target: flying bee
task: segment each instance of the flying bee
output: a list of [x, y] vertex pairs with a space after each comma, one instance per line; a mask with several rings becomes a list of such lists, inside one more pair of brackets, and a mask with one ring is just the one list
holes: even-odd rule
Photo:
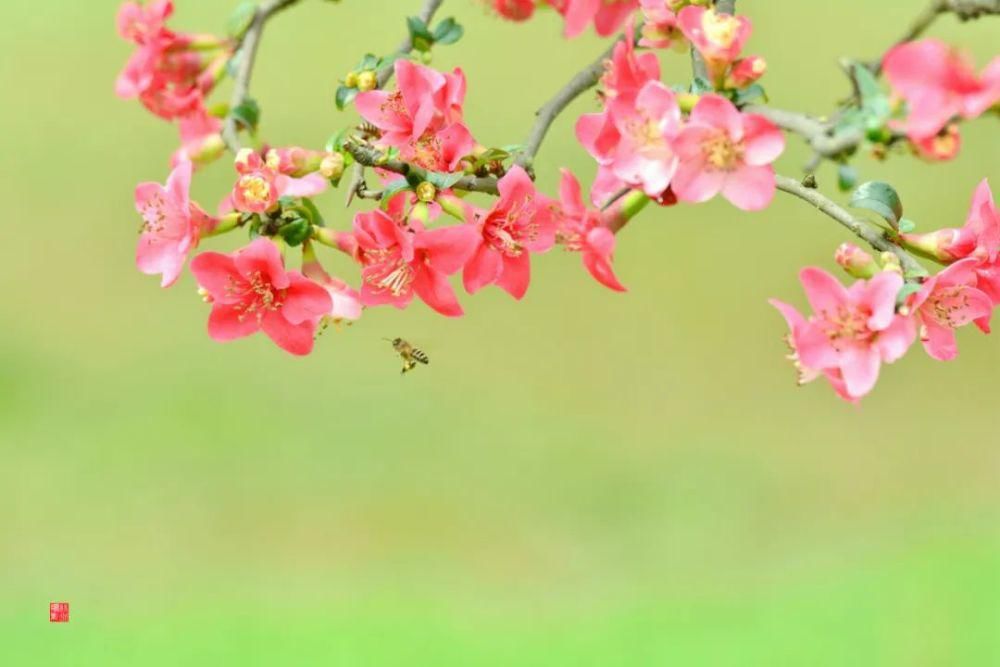
[[418, 362], [425, 365], [429, 364], [429, 358], [423, 351], [415, 347], [406, 340], [397, 337], [393, 339], [384, 338], [391, 343], [394, 349], [399, 355], [403, 362], [401, 373], [402, 375], [414, 369]]

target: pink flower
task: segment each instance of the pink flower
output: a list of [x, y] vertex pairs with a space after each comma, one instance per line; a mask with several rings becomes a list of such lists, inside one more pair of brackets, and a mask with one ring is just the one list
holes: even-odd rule
[[519, 166], [513, 166], [498, 183], [499, 197], [490, 210], [481, 216], [475, 253], [464, 266], [463, 283], [468, 293], [474, 293], [487, 285], [496, 284], [517, 299], [523, 298], [530, 281], [530, 253], [547, 251], [554, 242], [555, 228], [550, 212], [541, 199], [526, 172]]
[[117, 25], [120, 36], [125, 39], [141, 45], [160, 38], [165, 33], [169, 33], [165, 27], [166, 20], [172, 15], [174, 8], [172, 0], [155, 0], [146, 6], [136, 2], [126, 2], [120, 7], [117, 17]]
[[577, 137], [590, 154], [617, 179], [626, 185], [640, 188], [651, 197], [659, 197], [671, 182], [678, 162], [671, 142], [680, 124], [680, 113], [675, 94], [658, 81], [650, 81], [645, 84], [634, 101], [616, 98], [612, 100], [606, 113], [581, 115], [576, 127]]
[[834, 278], [819, 268], [805, 268], [799, 276], [815, 314], [807, 320], [802, 321], [792, 307], [775, 300], [770, 301], [792, 324], [794, 349], [798, 361], [813, 377], [818, 372], [834, 371], [834, 378], [843, 380], [843, 395], [853, 399], [862, 397], [874, 387], [882, 362], [890, 363], [902, 357], [914, 340], [916, 333], [913, 319], [895, 314], [896, 297], [903, 285], [903, 278], [895, 272], [883, 272], [868, 281], [858, 281], [846, 289]]
[[221, 342], [242, 338], [261, 330], [281, 348], [293, 354], [306, 355], [312, 350], [317, 321], [332, 310], [332, 300], [327, 290], [295, 271], [286, 271], [279, 250], [268, 238], [260, 237], [247, 246], [229, 255], [212, 252], [202, 253], [192, 260], [191, 269], [212, 305], [208, 326], [209, 337]]
[[921, 324], [920, 335], [924, 348], [932, 358], [943, 361], [950, 360], [957, 356], [955, 329], [974, 321], [981, 330], [989, 334], [989, 321], [993, 306], [991, 298], [977, 287], [978, 277], [976, 270], [981, 260], [971, 257], [952, 264], [925, 282], [919, 292], [912, 294], [907, 301], [909, 311], [915, 313]]
[[144, 220], [136, 252], [136, 266], [143, 274], [162, 274], [161, 287], [168, 287], [176, 281], [182, 270], [188, 254], [198, 245], [201, 234], [211, 228], [214, 221], [194, 203], [190, 201], [189, 192], [193, 168], [190, 162], [180, 162], [168, 177], [165, 187], [155, 183], [143, 183], [137, 186], [135, 192], [135, 207]]
[[525, 21], [531, 18], [535, 9], [535, 5], [534, 0], [491, 0], [491, 4], [494, 11], [500, 16], [508, 20], [518, 22]]
[[669, 5], [668, 0], [640, 0], [644, 19], [644, 23], [642, 27], [640, 45], [647, 48], [667, 48], [683, 37], [678, 25], [676, 12]]
[[752, 25], [748, 18], [741, 16], [734, 16], [718, 13], [714, 9], [697, 6], [689, 6], [682, 9], [678, 15], [679, 26], [684, 35], [704, 58], [711, 82], [721, 82], [729, 66], [737, 59], [752, 31]]
[[581, 34], [592, 21], [599, 36], [609, 36], [622, 27], [638, 6], [638, 0], [565, 0], [557, 4], [551, 3], [563, 14], [565, 21], [564, 35], [568, 38]]
[[737, 207], [748, 211], [764, 209], [771, 201], [775, 191], [774, 169], [770, 165], [784, 150], [785, 142], [783, 134], [773, 123], [758, 115], [740, 113], [733, 104], [721, 96], [710, 94], [702, 97], [694, 107], [688, 123], [680, 132], [674, 142], [674, 148], [681, 163], [670, 185], [680, 201], [703, 202], [720, 193]]
[[988, 181], [985, 179], [977, 186], [965, 225], [961, 228], [947, 228], [924, 234], [900, 234], [901, 239], [907, 247], [942, 262], [953, 262], [969, 256], [974, 256], [992, 263], [1000, 252], [1000, 214], [995, 205]]
[[632, 104], [647, 82], [660, 80], [660, 65], [656, 54], [649, 52], [637, 53], [633, 41], [626, 39], [616, 43], [610, 60], [605, 61], [605, 73], [601, 80], [604, 100], [620, 100], [624, 103]]
[[116, 94], [123, 98], [138, 98], [151, 112], [167, 120], [192, 112], [203, 104], [204, 91], [199, 86], [199, 76], [204, 67], [201, 56], [195, 52], [186, 50], [187, 44], [178, 38], [172, 38], [168, 41], [156, 41], [140, 46], [130, 58], [116, 83]]
[[235, 210], [260, 214], [272, 209], [276, 206], [279, 196], [277, 181], [278, 174], [264, 162], [259, 153], [255, 152], [250, 149], [243, 149], [237, 156], [235, 163], [236, 168], [240, 175], [234, 187], [231, 197]]
[[434, 171], [455, 171], [461, 158], [472, 152], [475, 142], [462, 120], [462, 108], [466, 87], [464, 74], [459, 68], [449, 75], [405, 60], [398, 60], [394, 65], [399, 90], [391, 93], [379, 90], [365, 92], [358, 95], [354, 103], [362, 117], [381, 131], [379, 144], [398, 148], [402, 159]]
[[957, 156], [961, 148], [961, 136], [957, 125], [951, 123], [937, 134], [927, 137], [910, 139], [911, 143], [919, 157], [930, 162], [940, 162], [952, 160]]
[[848, 243], [842, 243], [835, 252], [835, 262], [843, 268], [851, 277], [866, 279], [874, 277], [880, 270], [879, 265], [871, 255], [854, 244]]
[[416, 295], [434, 310], [446, 316], [459, 316], [464, 313], [446, 276], [456, 273], [468, 260], [476, 246], [478, 234], [473, 226], [465, 224], [426, 230], [415, 220], [405, 227], [400, 220], [405, 199], [397, 196], [390, 204], [390, 213], [378, 210], [356, 214], [354, 221], [354, 235], [357, 241], [362, 274], [361, 302], [367, 306], [388, 304], [404, 309]]
[[766, 61], [761, 56], [751, 56], [735, 61], [726, 79], [726, 87], [740, 89], [748, 87], [757, 81], [766, 73], [767, 67]]
[[306, 277], [327, 290], [332, 302], [332, 309], [323, 315], [321, 319], [339, 323], [345, 320], [356, 321], [361, 317], [363, 307], [361, 301], [359, 293], [343, 281], [328, 274], [319, 262], [311, 245], [307, 242], [303, 247], [303, 259], [302, 272]]
[[222, 124], [220, 120], [210, 115], [203, 106], [199, 107], [190, 113], [179, 117], [178, 122], [181, 145], [171, 158], [171, 165], [175, 166], [184, 161], [190, 161], [197, 167], [205, 165], [221, 157], [225, 150], [225, 145], [221, 135]]
[[977, 117], [1000, 100], [1000, 56], [993, 59], [981, 77], [977, 75], [970, 58], [935, 38], [900, 44], [889, 51], [883, 60], [884, 72], [894, 90], [909, 103], [909, 115], [904, 126], [910, 138], [916, 140], [936, 135], [952, 118], [959, 116], [969, 119]]
[[802, 386], [822, 376], [826, 378], [836, 393], [845, 400], [852, 402], [857, 402], [857, 398], [850, 395], [847, 390], [843, 375], [839, 368], [816, 369], [808, 367], [803, 364], [799, 351], [800, 347], [812, 348], [821, 343], [822, 333], [810, 324], [795, 308], [775, 299], [769, 301], [784, 317], [789, 328], [789, 333], [785, 336], [785, 341], [790, 350], [790, 354], [785, 357], [791, 361], [797, 372], [797, 385]]
[[600, 212], [587, 208], [583, 201], [579, 182], [569, 170], [563, 168], [560, 186], [560, 202], [553, 202], [556, 229], [555, 236], [556, 242], [562, 244], [567, 250], [581, 253], [584, 266], [594, 279], [610, 289], [617, 291], [626, 291], [625, 287], [619, 282], [614, 273], [612, 265], [612, 258], [615, 246], [615, 235], [606, 225]]

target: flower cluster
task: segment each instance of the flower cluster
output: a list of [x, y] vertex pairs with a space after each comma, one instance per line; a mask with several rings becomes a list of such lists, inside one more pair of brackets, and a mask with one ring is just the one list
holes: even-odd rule
[[117, 19], [118, 32], [122, 38], [134, 43], [136, 48], [116, 81], [116, 94], [123, 98], [137, 98], [149, 111], [165, 120], [177, 122], [182, 143], [173, 159], [174, 165], [184, 160], [202, 163], [218, 158], [224, 149], [220, 121], [209, 114], [204, 101], [222, 77], [227, 63], [232, 56], [232, 43], [214, 36], [179, 33], [166, 28], [166, 23], [174, 11], [173, 0], [155, 0], [144, 6], [135, 2], [127, 2], [120, 8]]
[[952, 122], [955, 118], [974, 119], [1000, 101], [1000, 56], [993, 59], [981, 75], [977, 75], [973, 63], [967, 55], [936, 39], [927, 39], [899, 44], [887, 53], [883, 62], [885, 74], [896, 94], [907, 103], [908, 111], [906, 120], [895, 125], [904, 131], [920, 153], [934, 159], [950, 159], [957, 154], [960, 144], [958, 129]]
[[803, 270], [800, 279], [814, 314], [807, 319], [791, 306], [775, 299], [771, 302], [785, 318], [790, 330], [787, 340], [802, 384], [824, 375], [841, 397], [855, 402], [873, 389], [882, 362], [891, 363], [902, 357], [918, 336], [929, 356], [937, 360], [951, 360], [957, 356], [955, 329], [973, 323], [987, 334], [992, 310], [1000, 304], [1000, 217], [985, 179], [976, 190], [966, 224], [960, 229], [945, 229], [924, 235], [904, 235], [906, 244], [948, 265], [923, 283], [905, 285], [897, 263], [886, 257], [882, 265], [862, 250], [847, 243], [837, 250], [836, 262], [858, 280], [848, 288], [827, 273], [815, 267]]
[[[770, 164], [784, 151], [784, 135], [774, 124], [759, 115], [743, 113], [726, 97], [715, 93], [698, 96], [683, 94], [687, 100], [696, 99], [687, 119], [682, 116], [680, 96], [660, 81], [659, 65], [654, 53], [637, 53], [630, 39], [617, 44], [603, 81], [605, 107], [603, 112], [583, 115], [576, 125], [577, 138], [600, 165], [593, 192], [597, 204], [625, 187], [640, 189], [652, 198], [699, 203], [721, 194], [736, 206], [749, 211], [766, 208], [775, 193], [774, 171]], [[680, 27], [702, 54], [712, 76], [719, 81], [743, 68], [737, 63], [739, 51], [749, 31], [749, 22], [741, 17], [725, 16], [698, 6], [686, 6], [679, 14]], [[729, 22], [730, 28], [719, 28], [719, 22]]]
[[[856, 281], [848, 287], [818, 267], [805, 268], [799, 275], [813, 312], [807, 316], [782, 301], [771, 301], [789, 324], [788, 343], [802, 383], [824, 376], [846, 400], [856, 401], [873, 389], [882, 364], [899, 360], [918, 338], [933, 359], [948, 360], [957, 356], [955, 329], [971, 323], [987, 333], [992, 310], [1000, 304], [1000, 218], [986, 179], [979, 185], [964, 226], [917, 234], [891, 185], [871, 182], [857, 188], [852, 204], [879, 214], [891, 225], [878, 231], [819, 194], [814, 177], [801, 183], [775, 174], [773, 164], [785, 150], [785, 131], [836, 144], [847, 135], [865, 138], [823, 156], [845, 164], [859, 144], [885, 150], [904, 134], [921, 155], [937, 160], [955, 156], [960, 140], [955, 121], [980, 115], [1000, 101], [1000, 57], [978, 75], [966, 57], [934, 39], [903, 44], [890, 50], [882, 65], [898, 99], [890, 101], [869, 69], [859, 65], [852, 70], [857, 96], [829, 122], [802, 116], [794, 123], [768, 105], [749, 110], [750, 102], [766, 97], [758, 82], [768, 68], [763, 58], [742, 53], [753, 30], [748, 17], [722, 13], [711, 0], [484, 0], [497, 14], [511, 21], [527, 21], [543, 3], [562, 16], [567, 38], [592, 26], [603, 37], [624, 29], [609, 57], [585, 68], [541, 110], [526, 145], [490, 146], [477, 142], [464, 117], [467, 83], [462, 68], [442, 71], [429, 66], [432, 47], [453, 43], [464, 30], [450, 17], [431, 27], [426, 19], [411, 18], [405, 51], [384, 57], [367, 54], [334, 95], [338, 109], [352, 102], [361, 120], [335, 134], [322, 149], [264, 143], [257, 135], [258, 106], [246, 95], [259, 32], [271, 14], [298, 2], [264, 3], [230, 39], [176, 32], [167, 27], [173, 1], [126, 2], [118, 13], [118, 32], [136, 47], [116, 85], [119, 96], [138, 99], [152, 113], [179, 126], [181, 141], [165, 183], [141, 183], [134, 192], [141, 223], [135, 265], [167, 287], [177, 283], [188, 260], [204, 300], [211, 305], [207, 330], [213, 340], [229, 341], [262, 332], [289, 354], [307, 355], [327, 323], [354, 323], [371, 307], [407, 308], [416, 300], [447, 318], [463, 315], [458, 288], [471, 295], [493, 285], [520, 301], [530, 287], [534, 257], [556, 248], [579, 254], [583, 267], [597, 283], [618, 293], [627, 290], [613, 268], [617, 234], [646, 204], [697, 204], [721, 196], [743, 211], [767, 208], [779, 187], [809, 201], [884, 252], [876, 257], [848, 243], [838, 248], [834, 260]], [[580, 92], [599, 83], [599, 109], [576, 119], [575, 137], [596, 163], [596, 178], [586, 194], [576, 174], [564, 168], [554, 197], [537, 188], [535, 156], [555, 114]], [[211, 216], [190, 195], [195, 168], [219, 157], [227, 147], [235, 153], [233, 185]], [[337, 224], [328, 224], [314, 198], [339, 185], [351, 166], [348, 205], [360, 199], [379, 202]], [[691, 50], [695, 76], [685, 85], [664, 82], [657, 49]], [[251, 240], [233, 253], [197, 252], [204, 239], [242, 229]], [[225, 76], [237, 78], [232, 108], [205, 101]], [[339, 251], [344, 279], [328, 272], [317, 252], [321, 245]], [[937, 262], [945, 268], [930, 276], [914, 256]], [[300, 270], [288, 267], [300, 252]], [[841, 164], [842, 183], [851, 171]]]

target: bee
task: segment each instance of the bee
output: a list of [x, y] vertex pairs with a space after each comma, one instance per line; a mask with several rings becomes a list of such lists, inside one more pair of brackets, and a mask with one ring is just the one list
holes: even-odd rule
[[429, 364], [429, 358], [423, 351], [415, 347], [406, 340], [397, 337], [393, 339], [384, 338], [391, 343], [394, 349], [399, 355], [403, 362], [401, 373], [402, 375], [414, 369], [418, 362], [425, 365]]

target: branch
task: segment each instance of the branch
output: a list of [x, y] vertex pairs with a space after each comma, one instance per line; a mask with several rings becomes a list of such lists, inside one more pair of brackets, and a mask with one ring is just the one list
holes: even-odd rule
[[[420, 167], [398, 160], [389, 159], [386, 154], [371, 146], [350, 141], [343, 146], [355, 159], [357, 163], [369, 167], [375, 167], [402, 175], [417, 180], [423, 181], [428, 180], [428, 171]], [[451, 188], [465, 191], [486, 193], [495, 195], [499, 194], [496, 177], [465, 176], [451, 186]]]
[[903, 249], [889, 240], [884, 234], [865, 222], [856, 218], [848, 211], [815, 189], [807, 187], [795, 179], [776, 174], [776, 183], [778, 189], [795, 196], [809, 203], [838, 222], [879, 252], [891, 252], [899, 259], [905, 278], [925, 277], [929, 273], [910, 255]]
[[526, 168], [530, 166], [555, 118], [577, 97], [586, 90], [596, 85], [605, 71], [605, 61], [611, 57], [614, 49], [618, 43], [627, 37], [623, 34], [611, 44], [596, 60], [579, 72], [543, 106], [536, 113], [536, 120], [524, 144], [524, 148], [515, 163]]
[[236, 125], [236, 119], [232, 116], [231, 111], [245, 102], [249, 94], [249, 88], [256, 56], [264, 26], [271, 17], [282, 10], [295, 4], [300, 0], [270, 0], [257, 8], [252, 22], [241, 39], [238, 53], [240, 57], [239, 68], [236, 74], [234, 87], [229, 107], [230, 113], [226, 118], [222, 135], [227, 147], [235, 153], [241, 148]]

